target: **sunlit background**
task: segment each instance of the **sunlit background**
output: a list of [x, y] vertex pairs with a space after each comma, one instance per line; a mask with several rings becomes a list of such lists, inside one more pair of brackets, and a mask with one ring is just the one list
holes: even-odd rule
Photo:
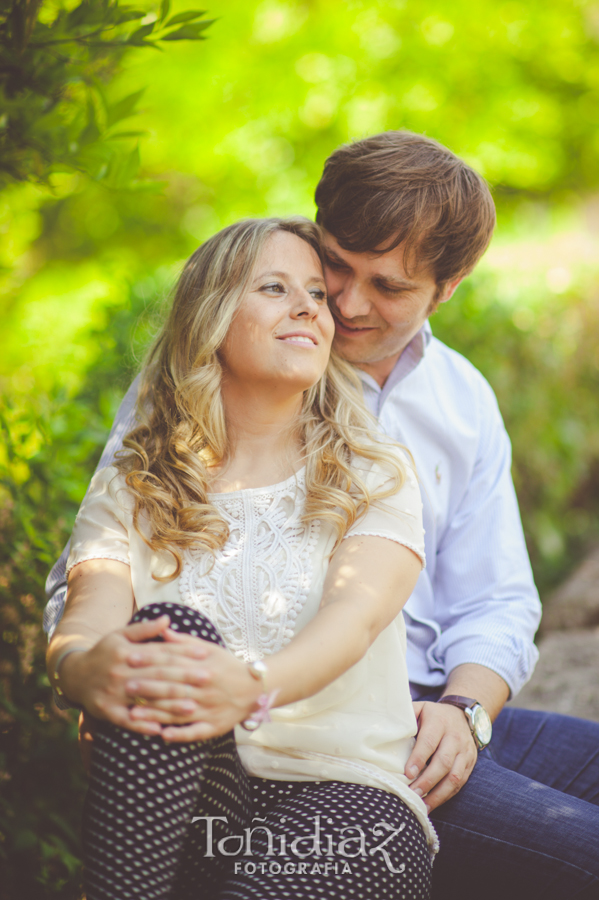
[[[106, 87], [112, 101], [145, 87], [138, 113], [125, 127], [141, 134], [127, 139], [142, 155], [136, 186], [120, 191], [73, 172], [55, 173], [51, 187], [15, 183], [0, 194], [0, 379], [3, 431], [0, 459], [5, 505], [1, 526], [5, 545], [0, 584], [7, 597], [21, 597], [33, 630], [41, 609], [43, 574], [67, 535], [115, 412], [183, 260], [212, 232], [242, 216], [301, 213], [314, 217], [313, 193], [326, 156], [340, 143], [387, 129], [408, 128], [439, 139], [483, 173], [491, 184], [500, 216], [496, 236], [480, 267], [431, 321], [434, 333], [474, 361], [494, 387], [514, 444], [514, 472], [530, 554], [544, 596], [599, 538], [599, 52], [599, 3], [582, 0], [529, 0], [525, 2], [308, 0], [304, 2], [225, 0], [207, 11], [215, 20], [200, 43], [173, 42], [162, 51], [144, 48], [127, 57], [124, 71]], [[150, 22], [155, 7], [143, 0]]]
[[[513, 438], [518, 486], [534, 565], [542, 584], [561, 574], [596, 532], [599, 439], [594, 391], [599, 380], [596, 347], [599, 210], [599, 4], [567, 0], [463, 3], [407, 2], [229, 2], [208, 11], [216, 20], [200, 44], [173, 43], [163, 52], [144, 49], [129, 57], [125, 72], [108, 87], [113, 98], [145, 87], [140, 113], [127, 125], [139, 132], [143, 179], [162, 183], [157, 192], [109, 190], [75, 174], [56, 174], [53, 190], [20, 184], [3, 193], [0, 216], [2, 277], [0, 371], [8, 397], [16, 479], [29, 476], [29, 461], [57, 438], [62, 450], [52, 491], [69, 495], [63, 512], [69, 522], [93, 461], [88, 451], [99, 441], [132, 370], [131, 335], [138, 355], [148, 330], [148, 318], [136, 326], [139, 315], [164, 296], [184, 258], [213, 231], [244, 215], [314, 213], [313, 192], [327, 154], [342, 142], [390, 128], [409, 128], [439, 139], [479, 169], [491, 183], [499, 211], [498, 233], [479, 271], [432, 323], [435, 332], [472, 359], [492, 381]], [[85, 404], [85, 435], [69, 403]], [[30, 428], [32, 408], [43, 418], [43, 427]]]

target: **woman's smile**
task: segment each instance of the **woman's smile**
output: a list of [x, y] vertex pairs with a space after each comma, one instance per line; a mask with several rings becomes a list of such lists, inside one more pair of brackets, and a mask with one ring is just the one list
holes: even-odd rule
[[[257, 261], [253, 280], [236, 313], [219, 355], [226, 375], [226, 396], [229, 401], [235, 391], [241, 396], [250, 387], [254, 401], [258, 384], [271, 400], [275, 393], [280, 397], [286, 394], [300, 400], [304, 391], [316, 384], [326, 370], [334, 333], [334, 322], [328, 306], [324, 276], [320, 260], [314, 249], [296, 235], [277, 231], [267, 241]], [[274, 348], [274, 342], [303, 352], [281, 352], [281, 347]]]
[[279, 336], [276, 336], [276, 339], [293, 345], [310, 348], [318, 345], [318, 340], [314, 334], [303, 331], [301, 332], [294, 332]]

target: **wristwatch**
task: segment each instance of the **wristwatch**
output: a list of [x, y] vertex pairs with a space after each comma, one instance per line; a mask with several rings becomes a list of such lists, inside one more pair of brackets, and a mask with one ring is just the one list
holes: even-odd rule
[[438, 702], [453, 705], [463, 710], [465, 714], [476, 745], [479, 750], [483, 749], [490, 743], [492, 735], [492, 724], [489, 715], [483, 706], [476, 700], [455, 695], [447, 695], [440, 698]]

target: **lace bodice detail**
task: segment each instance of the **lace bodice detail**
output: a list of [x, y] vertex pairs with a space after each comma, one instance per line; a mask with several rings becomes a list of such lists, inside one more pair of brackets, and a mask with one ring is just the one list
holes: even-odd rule
[[313, 552], [318, 540], [320, 525], [318, 519], [304, 525], [300, 520], [305, 504], [306, 493], [304, 469], [283, 483], [266, 488], [210, 495], [229, 527], [229, 537], [225, 545], [213, 555], [204, 551], [191, 549], [186, 551], [179, 586], [182, 602], [205, 613], [221, 633], [229, 649], [242, 660], [250, 661], [276, 652], [293, 638], [296, 620], [308, 598], [313, 576]]
[[[257, 659], [277, 652], [318, 615], [337, 532], [326, 516], [305, 525], [301, 521], [306, 501], [305, 470], [278, 485], [210, 496], [224, 517], [231, 531], [223, 548], [214, 555], [196, 549], [185, 551], [182, 572], [175, 578], [167, 578], [172, 571], [172, 555], [166, 551], [153, 551], [133, 523], [131, 499], [122, 475], [112, 466], [95, 474], [76, 521], [67, 570], [88, 559], [113, 559], [130, 565], [131, 583], [137, 608], [166, 602], [185, 605], [202, 611], [222, 635], [229, 649], [241, 660]], [[271, 710], [271, 720], [254, 733], [236, 727], [236, 739], [242, 764], [250, 775], [266, 779], [348, 781], [395, 792], [416, 814], [431, 840], [435, 840], [423, 801], [409, 788], [404, 769], [412, 749], [417, 726], [409, 693], [404, 620], [400, 614], [377, 636], [369, 651], [345, 673], [311, 697]], [[404, 458], [409, 475], [400, 491], [370, 506], [366, 514], [350, 526], [344, 537], [378, 536], [412, 548], [425, 564], [420, 489]], [[368, 461], [353, 460], [371, 491], [385, 486], [388, 478], [384, 470]]]

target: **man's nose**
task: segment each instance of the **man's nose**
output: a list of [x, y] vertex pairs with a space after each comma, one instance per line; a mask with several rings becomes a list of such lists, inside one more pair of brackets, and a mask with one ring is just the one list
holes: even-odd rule
[[370, 311], [370, 303], [356, 280], [348, 278], [345, 281], [341, 289], [333, 298], [337, 309], [344, 319], [351, 319], [368, 315]]

